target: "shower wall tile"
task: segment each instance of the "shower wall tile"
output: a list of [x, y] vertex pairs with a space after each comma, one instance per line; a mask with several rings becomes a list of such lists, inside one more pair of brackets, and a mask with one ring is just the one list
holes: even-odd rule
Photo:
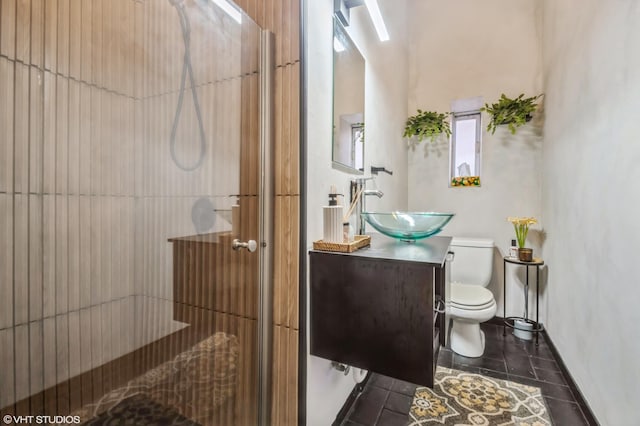
[[102, 79], [99, 86], [111, 88], [117, 91], [118, 87], [114, 78], [116, 61], [118, 60], [115, 50], [115, 48], [118, 43], [118, 36], [114, 30], [114, 23], [115, 19], [123, 19], [120, 15], [120, 0], [110, 0], [108, 3], [103, 1], [102, 26], [102, 35], [103, 39], [102, 50]]
[[29, 221], [29, 195], [14, 195], [14, 202], [13, 241], [13, 260], [14, 258], [13, 273], [14, 297], [13, 296], [14, 312], [14, 325], [27, 323], [29, 318], [29, 272], [28, 263], [29, 249], [28, 245]]
[[[91, 87], [85, 84], [80, 84], [79, 126], [79, 179], [78, 190], [80, 194], [85, 195], [91, 194], [91, 185], [92, 169], [96, 166], [92, 162], [91, 152], [92, 146], [91, 134], [92, 120], [92, 98], [91, 100], [92, 91]], [[83, 65], [86, 63], [83, 60]]]
[[16, 15], [16, 59], [24, 63], [29, 64], [30, 56], [31, 9], [31, 5], [30, 0], [17, 0], [16, 7], [17, 8]]
[[120, 17], [116, 20], [119, 25], [116, 33], [124, 37], [118, 45], [118, 58], [121, 58], [120, 67], [116, 75], [121, 76], [122, 92], [129, 96], [135, 96], [135, 60], [136, 50], [133, 48], [136, 44], [137, 40], [135, 30], [135, 8], [136, 2], [129, 0], [121, 0], [123, 8]]
[[123, 240], [122, 243], [122, 249], [120, 252], [120, 259], [119, 264], [122, 268], [121, 271], [122, 275], [121, 279], [123, 286], [122, 297], [135, 295], [135, 234], [136, 230], [135, 217], [135, 207], [136, 203], [134, 198], [127, 198], [123, 200], [125, 206], [121, 213], [120, 223], [124, 225], [124, 231], [121, 235]]
[[30, 394], [34, 395], [44, 390], [44, 379], [43, 356], [43, 321], [36, 321], [29, 323], [29, 354], [30, 376]]
[[[141, 2], [133, 2], [134, 8], [134, 21], [133, 25], [134, 29], [134, 40], [136, 41], [131, 48], [134, 62], [134, 90], [133, 97], [137, 100], [141, 99], [144, 95], [144, 85], [142, 85], [144, 73], [144, 58], [145, 48], [144, 41], [145, 27], [144, 29], [145, 19], [145, 4]], [[140, 139], [135, 140], [140, 141]]]
[[114, 336], [112, 325], [113, 325], [112, 310], [112, 304], [102, 304], [100, 307], [100, 314], [101, 342], [102, 346], [98, 349], [102, 352], [102, 365], [113, 359], [113, 340], [117, 335]]
[[87, 308], [91, 305], [91, 273], [91, 255], [93, 248], [91, 237], [91, 197], [83, 196], [79, 200], [79, 218], [78, 222], [79, 226], [80, 245], [79, 256], [79, 285], [80, 307]]
[[135, 300], [133, 296], [130, 296], [118, 302], [120, 303], [120, 316], [122, 319], [122, 329], [119, 334], [119, 338], [123, 344], [121, 354], [122, 355], [129, 353], [136, 349], [135, 342], [135, 334], [132, 326], [135, 320]]
[[80, 334], [79, 338], [80, 356], [80, 368], [82, 372], [85, 372], [91, 370], [93, 366], [92, 361], [92, 334], [91, 313], [90, 309], [85, 308], [80, 310], [79, 314], [80, 316]]
[[82, 372], [81, 367], [80, 328], [80, 311], [71, 311], [68, 315], [68, 337], [69, 359], [68, 357], [69, 365], [69, 377], [74, 377], [78, 375]]
[[44, 82], [44, 72], [37, 68], [31, 67], [30, 72], [29, 114], [29, 189], [30, 193], [42, 193], [43, 189], [43, 131], [44, 109], [44, 93], [42, 89]]
[[102, 223], [101, 218], [102, 210], [101, 199], [97, 197], [91, 197], [90, 202], [90, 225], [88, 229], [90, 233], [91, 246], [90, 261], [90, 273], [91, 307], [101, 303], [103, 299], [102, 284], [102, 256], [101, 231], [101, 227]]
[[57, 315], [55, 318], [56, 329], [55, 333], [56, 363], [56, 376], [57, 384], [68, 380], [69, 376], [69, 317], [68, 313], [63, 315]]
[[30, 391], [29, 340], [29, 324], [23, 324], [15, 327], [15, 375], [16, 389], [15, 396], [17, 402], [26, 398], [30, 395]]
[[107, 311], [107, 318], [105, 318], [105, 324], [107, 327], [107, 339], [110, 343], [109, 348], [111, 352], [107, 361], [110, 361], [116, 358], [123, 353], [123, 345], [124, 325], [120, 310], [120, 301], [114, 301], [114, 302], [103, 305]]
[[42, 301], [43, 309], [42, 311], [43, 317], [49, 317], [56, 314], [56, 213], [55, 209], [56, 205], [56, 197], [52, 195], [44, 195], [43, 200], [42, 231], [43, 235], [42, 244], [42, 254], [43, 258], [42, 267], [43, 268], [42, 275]]
[[15, 63], [15, 98], [13, 103], [14, 115], [14, 176], [14, 192], [19, 193], [28, 193], [29, 187], [29, 80], [29, 66], [19, 63]]
[[91, 125], [90, 136], [90, 143], [91, 147], [90, 158], [91, 169], [90, 174], [91, 187], [90, 194], [102, 194], [102, 157], [102, 99], [103, 91], [95, 87], [91, 87], [91, 106], [90, 108], [91, 112], [90, 121]]
[[57, 195], [55, 198], [55, 236], [55, 286], [56, 314], [66, 314], [69, 310], [69, 301], [68, 258], [69, 254], [68, 247], [68, 231], [69, 227], [68, 206], [68, 196]]
[[28, 269], [29, 273], [28, 278], [29, 321], [34, 321], [42, 319], [43, 309], [43, 230], [42, 226], [43, 210], [43, 197], [40, 195], [29, 195], [28, 230], [29, 249], [28, 256]]
[[30, 63], [42, 69], [43, 65], [44, 54], [43, 47], [43, 40], [45, 24], [45, 17], [44, 4], [45, 0], [22, 0], [25, 2], [30, 4], [31, 10], [31, 21], [30, 44]]
[[83, 4], [88, 2], [82, 0], [70, 0], [69, 7], [69, 75], [78, 81], [81, 77], [81, 69], [82, 59], [81, 55], [82, 51], [82, 10]]
[[135, 172], [136, 168], [135, 157], [135, 147], [136, 143], [135, 134], [135, 101], [130, 98], [121, 96], [120, 121], [122, 128], [121, 132], [123, 144], [121, 155], [121, 166], [123, 178], [121, 184], [121, 194], [132, 196], [135, 194]]
[[56, 317], [50, 317], [43, 320], [43, 353], [44, 387], [45, 389], [50, 388], [56, 385], [57, 381], [56, 364], [57, 364]]
[[80, 55], [81, 59], [80, 68], [80, 80], [87, 82], [92, 82], [92, 38], [93, 34], [92, 27], [92, 9], [94, 2], [92, 1], [81, 1], [81, 16], [80, 39]]
[[0, 54], [7, 56], [11, 59], [15, 59], [15, 48], [16, 26], [16, 0], [3, 0], [1, 9], [0, 10]]
[[45, 69], [53, 72], [57, 72], [57, 38], [58, 16], [58, 0], [44, 0], [44, 65]]
[[[111, 197], [99, 197], [100, 215], [99, 223], [94, 222], [94, 226], [99, 229], [97, 245], [100, 245], [100, 261], [101, 267], [100, 272], [101, 302], [112, 300], [112, 274], [113, 270], [112, 255], [112, 241], [111, 237], [113, 230], [112, 226], [113, 220], [113, 206]], [[106, 341], [109, 336], [105, 334], [103, 328], [103, 335]]]
[[68, 173], [68, 194], [78, 195], [80, 188], [80, 95], [81, 83], [71, 79], [68, 82], [68, 143], [67, 147]]
[[69, 8], [70, 10], [69, 0], [58, 0], [57, 33], [57, 72], [64, 76], [69, 76], [69, 37], [70, 33], [69, 26]]
[[102, 341], [102, 312], [101, 314], [102, 307], [100, 305], [90, 307], [91, 327], [91, 345], [92, 367], [94, 369], [101, 366], [104, 362], [103, 361], [104, 353], [102, 349], [103, 346]]
[[42, 189], [45, 194], [51, 194], [55, 193], [56, 164], [56, 109], [57, 105], [56, 98], [56, 91], [57, 87], [56, 80], [56, 76], [50, 72], [44, 72], [44, 114], [42, 159], [43, 157], [43, 185]]
[[0, 392], [0, 408], [4, 407], [15, 402], [14, 383], [15, 385], [15, 371], [14, 367], [15, 363], [14, 352], [14, 328], [0, 330], [0, 365], [4, 366], [0, 370], [0, 383], [2, 383], [3, 392]]
[[68, 194], [68, 170], [69, 166], [68, 159], [68, 146], [69, 142], [68, 133], [68, 116], [69, 112], [68, 108], [69, 96], [69, 79], [58, 75], [56, 79], [55, 112], [56, 141], [55, 142], [55, 183], [56, 193], [61, 194]]
[[134, 177], [134, 196], [139, 197], [143, 195], [143, 183], [145, 174], [145, 170], [141, 166], [144, 164], [145, 146], [144, 101], [138, 100], [138, 99], [134, 101]]
[[13, 196], [5, 194], [0, 194], [0, 294], [3, 294], [0, 298], [0, 330], [13, 326], [13, 260], [14, 255], [13, 238]]
[[68, 252], [61, 255], [66, 258], [68, 271], [67, 277], [68, 283], [68, 311], [76, 311], [80, 309], [80, 258], [81, 254], [80, 249], [80, 230], [79, 226], [80, 220], [80, 197], [76, 195], [68, 196], [68, 234], [67, 238]]
[[[13, 192], [13, 169], [14, 129], [13, 125], [14, 113], [14, 63], [0, 56], [0, 192]], [[4, 13], [1, 18], [4, 19]], [[4, 32], [4, 24], [2, 29]]]
[[90, 51], [91, 65], [91, 77], [90, 82], [99, 86], [103, 87], [103, 49], [102, 51], [104, 37], [103, 30], [103, 7], [108, 8], [108, 3], [104, 0], [94, 0], [91, 5], [91, 45]]
[[[113, 125], [112, 116], [113, 111], [112, 104], [112, 100], [115, 95], [113, 93], [100, 90], [99, 98], [100, 100], [100, 130], [98, 142], [100, 146], [100, 154], [97, 160], [100, 166], [100, 175], [99, 180], [101, 185], [97, 189], [98, 194], [112, 195], [115, 194], [114, 188], [115, 186], [115, 176], [116, 172], [113, 167], [114, 166], [113, 149], [115, 129]], [[91, 119], [96, 118], [94, 114]]]

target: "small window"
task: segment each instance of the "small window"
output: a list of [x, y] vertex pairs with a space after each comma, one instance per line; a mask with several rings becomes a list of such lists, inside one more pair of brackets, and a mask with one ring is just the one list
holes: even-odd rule
[[474, 112], [454, 113], [452, 117], [452, 131], [450, 153], [451, 158], [450, 177], [450, 186], [480, 186], [481, 158], [481, 115], [479, 111], [472, 111]]

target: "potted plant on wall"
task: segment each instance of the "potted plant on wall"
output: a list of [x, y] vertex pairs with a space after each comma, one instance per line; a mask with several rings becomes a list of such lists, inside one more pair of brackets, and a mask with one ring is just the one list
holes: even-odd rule
[[418, 142], [420, 142], [424, 139], [428, 138], [433, 142], [439, 135], [444, 134], [448, 137], [451, 135], [451, 131], [449, 123], [447, 120], [449, 113], [441, 113], [430, 111], [423, 111], [418, 109], [416, 114], [407, 118], [404, 130], [403, 137], [408, 138], [416, 137]]
[[501, 94], [500, 99], [491, 105], [487, 104], [480, 110], [487, 112], [491, 117], [486, 130], [494, 134], [498, 125], [507, 125], [512, 134], [516, 134], [516, 129], [532, 119], [532, 114], [537, 108], [537, 100], [542, 94], [536, 96], [525, 98], [523, 93], [514, 99], [508, 98], [505, 94]]

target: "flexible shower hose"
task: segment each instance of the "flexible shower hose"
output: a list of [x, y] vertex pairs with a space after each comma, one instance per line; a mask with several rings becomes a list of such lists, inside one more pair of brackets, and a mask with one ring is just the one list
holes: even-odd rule
[[[196, 85], [191, 61], [190, 48], [190, 23], [182, 0], [169, 0], [178, 13], [184, 41], [184, 58], [181, 76], [181, 81], [179, 95], [172, 127], [170, 139], [170, 150], [171, 156], [175, 164], [181, 169], [185, 171], [194, 171], [200, 167], [204, 159], [206, 151], [206, 141], [202, 116], [196, 89]], [[186, 82], [187, 74], [189, 76], [196, 114], [198, 123], [200, 140], [200, 154], [196, 163], [191, 166], [186, 166], [179, 161], [175, 151], [177, 130], [183, 105], [184, 96], [186, 88]]]

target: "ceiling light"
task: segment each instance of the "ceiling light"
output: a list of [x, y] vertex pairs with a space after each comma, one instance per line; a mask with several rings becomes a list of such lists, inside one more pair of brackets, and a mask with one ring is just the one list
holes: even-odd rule
[[377, 0], [365, 0], [365, 4], [369, 12], [370, 16], [372, 20], [380, 41], [386, 41], [390, 39], [387, 29], [384, 22], [378, 5]]
[[215, 4], [220, 8], [239, 24], [243, 23], [242, 22], [242, 13], [234, 6], [226, 0], [212, 0], [214, 4]]

